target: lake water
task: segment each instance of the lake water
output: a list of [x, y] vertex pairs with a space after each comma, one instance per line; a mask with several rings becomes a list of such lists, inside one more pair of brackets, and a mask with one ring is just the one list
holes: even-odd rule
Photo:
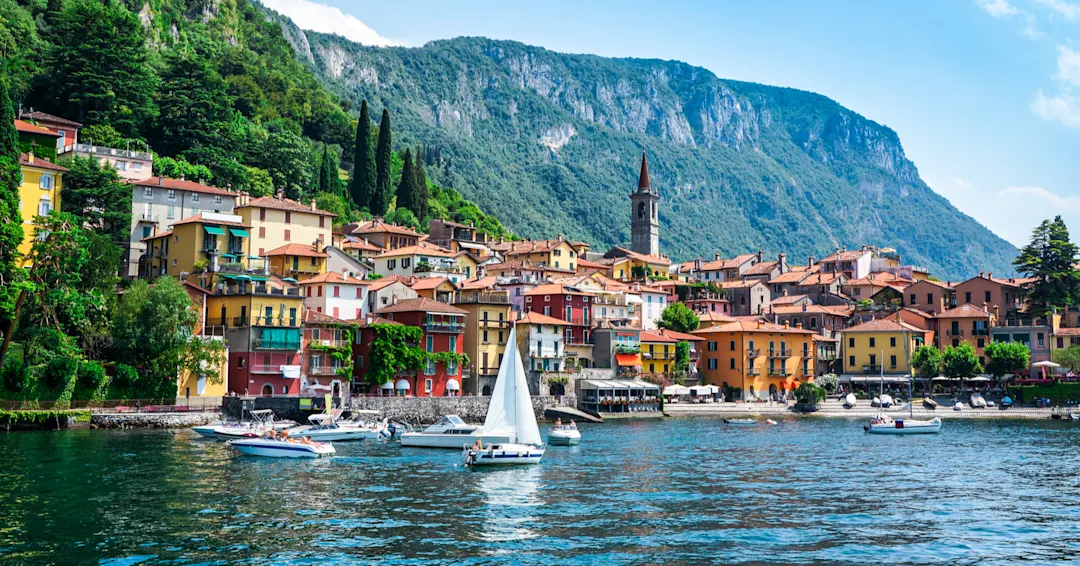
[[786, 420], [777, 426], [733, 427], [712, 419], [678, 419], [584, 425], [581, 447], [550, 447], [541, 466], [479, 471], [459, 466], [459, 452], [402, 448], [389, 442], [340, 443], [335, 459], [297, 461], [240, 457], [222, 443], [198, 439], [191, 432], [154, 430], [0, 433], [0, 563], [185, 564], [614, 564], [735, 563], [949, 564], [1066, 563], [1080, 562], [1080, 426], [1054, 421], [946, 421], [942, 434], [918, 437], [868, 436], [857, 421], [816, 419]]

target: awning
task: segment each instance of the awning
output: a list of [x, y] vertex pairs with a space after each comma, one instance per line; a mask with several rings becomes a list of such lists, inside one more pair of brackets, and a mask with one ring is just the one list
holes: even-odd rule
[[406, 391], [410, 390], [410, 385], [408, 381], [404, 379], [399, 379], [396, 384], [396, 389], [400, 391]]
[[253, 260], [257, 260], [262, 259], [261, 257], [257, 256], [249, 256], [248, 259]]
[[381, 384], [380, 389], [383, 390], [391, 390], [391, 392], [394, 388], [394, 384], [392, 382], [388, 381], [388, 382]]
[[228, 253], [220, 255], [223, 258], [236, 259], [238, 256], [234, 254]]
[[242, 237], [250, 237], [250, 233], [246, 229], [242, 228], [238, 228], [230, 227], [229, 231], [233, 236]]
[[845, 383], [907, 383], [910, 379], [906, 376], [901, 375], [899, 376], [877, 376], [855, 375], [841, 375], [838, 382]]
[[224, 230], [220, 227], [214, 226], [204, 226], [205, 231], [210, 234], [224, 236], [225, 234]]
[[706, 385], [698, 385], [690, 388], [691, 393], [696, 396], [707, 395], [712, 395], [714, 392], [710, 386]]
[[634, 354], [615, 354], [616, 363], [621, 366], [642, 366], [641, 361], [639, 356]]
[[446, 389], [452, 391], [460, 391], [460, 386], [459, 382], [455, 379], [449, 379], [446, 384]]
[[690, 395], [691, 389], [687, 387], [675, 384], [677, 385], [671, 385], [663, 389], [663, 395], [668, 396]]
[[599, 390], [603, 389], [622, 390], [626, 389], [629, 390], [637, 389], [648, 390], [660, 390], [659, 386], [655, 384], [639, 381], [590, 380], [579, 380], [578, 383], [581, 389], [586, 390]]

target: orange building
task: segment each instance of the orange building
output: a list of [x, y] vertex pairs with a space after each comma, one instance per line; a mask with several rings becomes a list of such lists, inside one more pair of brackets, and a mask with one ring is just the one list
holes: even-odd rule
[[815, 353], [813, 341], [814, 332], [800, 328], [759, 321], [735, 320], [695, 331], [694, 334], [706, 340], [699, 367], [703, 383], [717, 385], [732, 392], [729, 398], [752, 400], [782, 396], [786, 397], [802, 382], [813, 381]]

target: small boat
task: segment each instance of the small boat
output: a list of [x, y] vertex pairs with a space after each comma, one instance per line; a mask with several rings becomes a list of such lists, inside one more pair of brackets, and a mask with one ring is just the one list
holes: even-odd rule
[[549, 445], [561, 445], [565, 446], [576, 445], [580, 443], [581, 437], [580, 433], [576, 426], [572, 425], [560, 425], [553, 426], [549, 432], [548, 441]]
[[766, 422], [766, 424], [771, 425], [776, 425], [779, 424], [775, 421], [771, 419], [767, 419]]
[[274, 421], [275, 416], [273, 410], [268, 409], [250, 411], [251, 421], [237, 426], [230, 423], [213, 429], [214, 438], [225, 441], [246, 438], [258, 438], [270, 430], [278, 430], [295, 426], [293, 421]]
[[857, 401], [856, 397], [853, 393], [849, 393], [844, 397], [843, 406], [847, 408], [851, 408], [855, 406]]
[[401, 445], [407, 447], [447, 448], [460, 449], [464, 446], [471, 445], [478, 439], [484, 444], [506, 443], [511, 441], [510, 434], [484, 434], [482, 426], [466, 424], [458, 415], [446, 415], [439, 421], [420, 432], [404, 432], [399, 435]]
[[979, 393], [972, 393], [969, 398], [971, 407], [974, 408], [987, 408], [987, 402], [983, 396]]
[[880, 397], [874, 397], [871, 401], [871, 406], [874, 407], [880, 407], [881, 405], [881, 401]]
[[864, 428], [865, 431], [872, 434], [930, 434], [939, 432], [942, 424], [941, 419], [936, 417], [930, 421], [895, 419], [886, 415], [878, 415], [872, 419]]
[[255, 456], [286, 458], [315, 458], [333, 455], [336, 451], [332, 444], [325, 442], [301, 442], [293, 440], [283, 440], [261, 437], [232, 440], [226, 443], [243, 454]]
[[[463, 463], [467, 466], [481, 466], [539, 464], [546, 450], [541, 438], [529, 392], [527, 378], [518, 348], [509, 348], [511, 354], [503, 357], [481, 434], [509, 434], [512, 442], [491, 444], [485, 447], [480, 439], [476, 440], [472, 447], [464, 446], [462, 454]], [[517, 344], [516, 329], [511, 329], [507, 344]]]
[[1074, 421], [1080, 421], [1080, 412], [1070, 412], [1069, 415], [1070, 419]]
[[309, 438], [315, 441], [343, 441], [373, 439], [378, 439], [386, 434], [386, 423], [357, 423], [348, 421], [339, 423], [333, 415], [323, 413], [309, 416], [310, 425], [292, 428], [287, 431], [290, 436], [298, 438]]
[[721, 420], [726, 424], [739, 425], [752, 425], [758, 423], [757, 419], [751, 418], [725, 418]]
[[956, 402], [953, 408], [956, 411], [962, 411], [964, 407], [962, 402]]
[[936, 409], [939, 405], [935, 400], [929, 397], [923, 398], [923, 403], [927, 408], [932, 409]]
[[1000, 405], [1001, 409], [1009, 409], [1013, 404], [1013, 400], [1007, 395], [1001, 400]]

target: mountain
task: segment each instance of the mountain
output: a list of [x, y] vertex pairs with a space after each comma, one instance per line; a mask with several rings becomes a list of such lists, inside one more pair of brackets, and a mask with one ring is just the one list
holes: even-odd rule
[[564, 54], [511, 41], [470, 38], [434, 41], [418, 48], [368, 48], [336, 36], [303, 31], [281, 18], [287, 40], [333, 91], [356, 107], [361, 99], [391, 110], [399, 140], [438, 148], [444, 166], [431, 168], [431, 176], [480, 204], [524, 237], [550, 237], [557, 233], [591, 242], [598, 248], [629, 241], [629, 193], [635, 188], [641, 151], [648, 151], [653, 186], [660, 188], [661, 249], [678, 260], [762, 250], [771, 255], [784, 250], [791, 260], [828, 255], [837, 247], [870, 244], [897, 248], [907, 262], [924, 265], [941, 277], [960, 278], [980, 270], [1011, 274], [1016, 249], [932, 191], [920, 178], [915, 165], [907, 159], [896, 133], [818, 94], [719, 78], [707, 70], [680, 62]]

